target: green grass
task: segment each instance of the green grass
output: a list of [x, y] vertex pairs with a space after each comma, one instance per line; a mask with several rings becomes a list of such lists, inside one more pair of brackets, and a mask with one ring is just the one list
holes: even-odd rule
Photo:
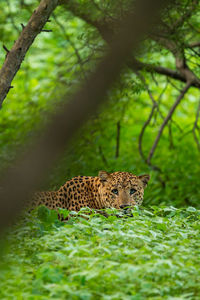
[[170, 207], [135, 208], [132, 212], [132, 216], [117, 217], [115, 211], [107, 218], [101, 215], [91, 215], [88, 221], [76, 215], [64, 224], [56, 219], [55, 213], [41, 207], [19, 222], [6, 236], [5, 248], [0, 277], [0, 299], [126, 299], [200, 299], [200, 270], [199, 266], [200, 258], [200, 212], [192, 207], [185, 209], [177, 209]]

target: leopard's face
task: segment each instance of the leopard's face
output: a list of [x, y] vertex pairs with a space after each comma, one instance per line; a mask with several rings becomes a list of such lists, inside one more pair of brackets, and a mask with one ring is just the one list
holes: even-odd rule
[[99, 176], [101, 184], [99, 191], [101, 200], [105, 203], [105, 207], [123, 208], [129, 206], [141, 205], [143, 200], [144, 190], [150, 178], [150, 175], [145, 175], [137, 176], [131, 173], [127, 172], [120, 172], [108, 173], [104, 171], [100, 171]]

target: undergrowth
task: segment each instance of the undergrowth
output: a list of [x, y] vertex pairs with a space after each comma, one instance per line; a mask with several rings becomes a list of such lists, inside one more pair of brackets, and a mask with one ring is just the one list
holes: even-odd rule
[[[129, 299], [133, 300], [148, 299], [200, 299], [200, 270], [199, 266], [200, 256], [200, 211], [192, 207], [185, 209], [177, 209], [173, 207], [154, 207], [145, 208], [136, 208], [127, 214], [122, 214], [114, 210], [107, 210], [108, 217], [93, 212], [89, 217], [86, 213], [84, 218], [75, 213], [65, 222], [60, 222], [55, 211], [50, 211], [43, 206], [24, 217], [5, 235], [1, 260], [0, 285], [0, 299], [80, 299], [84, 300], [95, 299]], [[70, 214], [66, 211], [62, 211], [66, 218]]]

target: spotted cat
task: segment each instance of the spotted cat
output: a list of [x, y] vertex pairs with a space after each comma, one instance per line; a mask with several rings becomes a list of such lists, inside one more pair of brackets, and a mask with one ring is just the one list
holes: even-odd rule
[[129, 206], [142, 205], [144, 190], [150, 178], [150, 175], [145, 175], [137, 176], [128, 172], [120, 172], [108, 173], [105, 171], [100, 171], [97, 177], [88, 176], [78, 176], [73, 178], [60, 187], [60, 189], [56, 191], [44, 192], [39, 192], [34, 195], [33, 201], [33, 205], [44, 205], [51, 209], [63, 208], [69, 210], [78, 211], [83, 207], [87, 207], [95, 209], [112, 208], [120, 209]]

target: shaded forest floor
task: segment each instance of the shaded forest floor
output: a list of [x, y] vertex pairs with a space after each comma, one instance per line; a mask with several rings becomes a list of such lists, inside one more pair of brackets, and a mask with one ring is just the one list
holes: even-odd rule
[[136, 209], [132, 210], [132, 217], [125, 215], [119, 219], [117, 211], [107, 211], [111, 215], [107, 218], [101, 215], [91, 215], [88, 220], [75, 215], [65, 223], [58, 221], [54, 212], [41, 207], [18, 222], [6, 236], [4, 243], [4, 250], [0, 276], [0, 299], [7, 299], [138, 299], [200, 299], [200, 270], [199, 266], [200, 256], [200, 211], [192, 207], [185, 209], [176, 209], [172, 207], [154, 207]]

